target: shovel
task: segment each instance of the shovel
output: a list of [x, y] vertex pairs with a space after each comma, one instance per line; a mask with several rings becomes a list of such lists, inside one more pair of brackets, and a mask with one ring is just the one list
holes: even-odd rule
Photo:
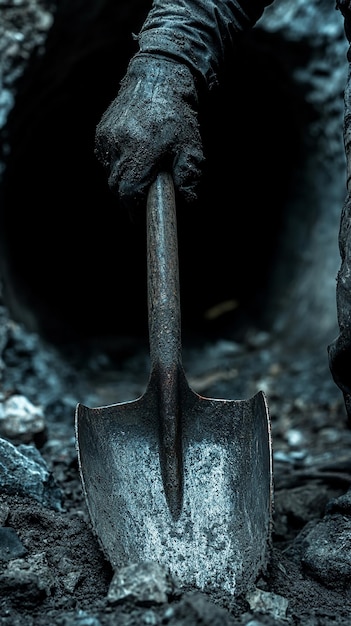
[[150, 374], [145, 392], [136, 400], [95, 408], [77, 404], [75, 418], [76, 438], [81, 481], [93, 528], [114, 570], [136, 563], [155, 562], [167, 568], [183, 587], [208, 591], [224, 591], [235, 596], [247, 591], [264, 569], [269, 557], [272, 520], [272, 454], [269, 412], [264, 394], [260, 391], [250, 399], [234, 400], [206, 398], [193, 391], [188, 384], [182, 364], [176, 211], [172, 177], [167, 173], [160, 173], [149, 191], [147, 205], [148, 312], [150, 353]]

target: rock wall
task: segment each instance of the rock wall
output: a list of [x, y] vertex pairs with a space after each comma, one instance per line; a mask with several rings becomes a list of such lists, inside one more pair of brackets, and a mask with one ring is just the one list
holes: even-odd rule
[[[207, 160], [198, 206], [190, 213], [185, 206], [178, 206], [182, 310], [186, 329], [239, 333], [254, 324], [279, 334], [289, 343], [324, 345], [336, 334], [335, 279], [339, 263], [337, 236], [346, 178], [342, 130], [347, 45], [341, 15], [328, 0], [276, 0], [251, 32], [246, 33], [227, 67], [220, 89], [203, 103], [200, 113]], [[57, 2], [18, 1], [0, 2], [0, 36], [1, 72], [0, 124], [2, 133], [1, 192], [2, 274], [6, 299], [15, 317], [57, 342], [70, 337], [88, 338], [98, 335], [146, 333], [145, 244], [142, 220], [132, 223], [107, 188], [106, 178], [93, 154], [94, 129], [99, 118], [116, 93], [128, 61], [135, 49], [133, 37], [143, 22], [150, 3], [143, 1], [75, 0]], [[208, 321], [206, 310], [225, 301], [232, 303], [231, 311]]]

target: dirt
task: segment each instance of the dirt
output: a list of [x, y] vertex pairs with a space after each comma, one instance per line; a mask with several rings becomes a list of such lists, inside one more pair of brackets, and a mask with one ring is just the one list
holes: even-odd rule
[[[1, 343], [2, 374], [1, 383], [2, 403], [18, 393], [43, 410], [44, 418], [41, 427], [31, 433], [29, 427], [0, 440], [3, 447], [0, 460], [3, 475], [0, 504], [0, 624], [9, 626], [36, 625], [78, 626], [133, 625], [141, 624], [181, 626], [210, 624], [259, 626], [259, 624], [321, 626], [350, 624], [351, 544], [351, 499], [348, 494], [351, 477], [351, 432], [347, 423], [342, 398], [329, 373], [325, 345], [318, 349], [291, 349], [253, 328], [240, 343], [229, 337], [184, 341], [184, 365], [193, 388], [207, 397], [240, 398], [250, 396], [260, 388], [266, 394], [271, 417], [274, 454], [274, 514], [271, 552], [266, 571], [261, 573], [254, 588], [237, 598], [219, 592], [216, 596], [194, 589], [183, 589], [180, 581], [157, 581], [166, 585], [159, 596], [143, 583], [142, 565], [134, 571], [136, 589], [118, 598], [112, 593], [114, 573], [93, 532], [83, 495], [78, 468], [74, 429], [74, 411], [77, 401], [96, 406], [137, 398], [144, 391], [148, 374], [148, 348], [146, 343], [125, 338], [111, 340], [108, 346], [67, 346], [62, 350], [46, 343], [10, 319], [6, 308], [2, 306]], [[35, 450], [47, 470], [43, 492], [31, 491], [25, 484], [30, 472], [13, 484], [18, 467], [10, 471], [5, 467], [3, 453], [7, 445], [22, 453]]]

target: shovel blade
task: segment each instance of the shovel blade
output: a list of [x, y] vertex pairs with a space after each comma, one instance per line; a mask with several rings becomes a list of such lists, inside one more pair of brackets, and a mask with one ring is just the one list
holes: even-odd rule
[[167, 567], [182, 586], [207, 591], [224, 591], [236, 596], [247, 590], [265, 567], [269, 556], [272, 519], [272, 457], [270, 422], [265, 396], [261, 391], [248, 400], [223, 400], [204, 398], [184, 384], [180, 392], [182, 411], [183, 498], [181, 512], [177, 519], [171, 516], [165, 495], [160, 466], [160, 441], [157, 394], [151, 385], [139, 400], [91, 409], [79, 403], [76, 410], [76, 433], [79, 464], [83, 488], [93, 527], [104, 551], [115, 570], [132, 563], [154, 561]]

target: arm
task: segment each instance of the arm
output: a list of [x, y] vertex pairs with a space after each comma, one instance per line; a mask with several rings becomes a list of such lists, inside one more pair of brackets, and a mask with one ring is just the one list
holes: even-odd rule
[[[351, 286], [350, 282], [351, 270], [351, 233], [350, 229], [351, 217], [351, 68], [351, 46], [347, 54], [349, 65], [347, 80], [344, 92], [344, 141], [347, 169], [347, 192], [341, 215], [339, 233], [339, 246], [341, 262], [337, 277], [336, 290], [336, 299], [339, 334], [328, 347], [329, 365], [333, 379], [343, 393], [346, 410], [350, 426], [351, 426]], [[336, 8], [340, 10], [344, 17], [344, 24], [346, 37], [351, 43], [351, 3], [344, 0], [337, 0]]]
[[204, 159], [198, 119], [198, 99], [219, 82], [219, 75], [241, 32], [253, 26], [271, 0], [155, 0], [138, 37], [139, 51], [131, 60], [117, 96], [102, 117], [96, 131], [96, 155], [108, 171], [110, 189], [119, 196], [122, 204], [128, 207], [144, 204], [148, 188], [161, 168], [167, 168], [172, 174], [176, 190], [190, 203], [197, 198], [197, 189]]
[[220, 2], [213, 0], [176, 0], [172, 2], [165, 0], [154, 0], [153, 5], [139, 35], [139, 44], [141, 52], [162, 54], [183, 63], [189, 67], [194, 75], [200, 75], [210, 88], [217, 83], [219, 71], [226, 59], [227, 55], [231, 53], [240, 33], [252, 28], [262, 15], [266, 5], [271, 4], [273, 0], [224, 0]]

